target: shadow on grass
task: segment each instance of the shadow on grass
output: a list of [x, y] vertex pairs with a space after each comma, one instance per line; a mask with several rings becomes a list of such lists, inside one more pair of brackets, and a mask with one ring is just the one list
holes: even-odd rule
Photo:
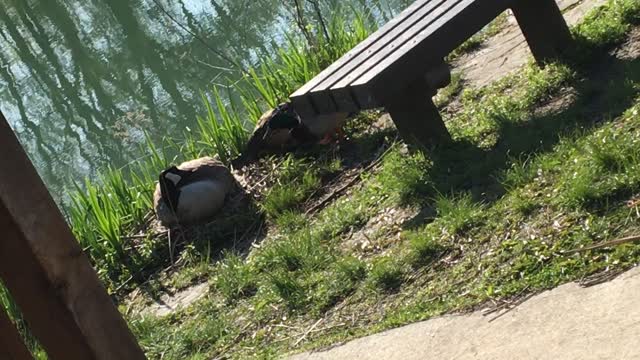
[[[167, 245], [157, 247], [154, 256], [155, 261], [149, 263], [128, 282], [124, 283], [123, 289], [138, 288], [156, 302], [162, 304], [159, 293], [173, 295], [173, 291], [167, 288], [159, 281], [153, 280], [156, 275], [165, 271], [169, 272], [179, 269], [187, 263], [196, 264], [200, 263], [212, 264], [223, 258], [226, 252], [231, 252], [237, 254], [243, 258], [247, 256], [253, 244], [258, 244], [264, 239], [265, 235], [263, 224], [264, 217], [255, 200], [237, 183], [236, 190], [231, 193], [226, 200], [224, 210], [219, 213], [209, 222], [204, 224], [178, 227], [167, 231], [162, 231], [154, 235], [158, 241]], [[122, 292], [118, 291], [114, 296], [120, 296]]]
[[[514, 122], [507, 119], [498, 122], [498, 143], [490, 150], [484, 150], [467, 140], [457, 141], [449, 145], [433, 149], [430, 155], [434, 162], [427, 177], [433, 186], [432, 191], [442, 194], [470, 193], [474, 201], [489, 204], [497, 200], [507, 192], [500, 180], [504, 173], [510, 167], [510, 159], [524, 159], [552, 151], [562, 137], [571, 136], [597, 127], [604, 123], [616, 119], [632, 106], [638, 95], [638, 90], [633, 84], [640, 82], [640, 59], [628, 60], [621, 60], [610, 55], [601, 55], [588, 66], [576, 68], [581, 80], [574, 84], [575, 96], [562, 99], [566, 94], [557, 94], [550, 103], [542, 104], [547, 110], [538, 115], [534, 110], [533, 116], [526, 121]], [[433, 205], [426, 203], [419, 214], [405, 223], [405, 228], [416, 228], [423, 225], [434, 217]], [[435, 194], [422, 192], [423, 198], [432, 198]], [[561, 100], [559, 105], [552, 102]], [[603, 202], [598, 200], [594, 204]]]

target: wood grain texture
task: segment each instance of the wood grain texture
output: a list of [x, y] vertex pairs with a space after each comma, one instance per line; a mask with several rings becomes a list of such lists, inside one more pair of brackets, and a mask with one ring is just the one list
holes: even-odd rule
[[0, 150], [3, 155], [0, 159], [0, 169], [9, 170], [0, 172], [0, 226], [3, 230], [3, 235], [0, 239], [0, 275], [21, 310], [33, 333], [39, 340], [51, 359], [145, 359], [144, 355], [132, 334], [104, 288], [37, 173], [5, 119], [0, 112]]
[[[512, 8], [524, 33], [537, 61], [542, 65], [551, 58], [557, 57], [562, 50], [570, 45], [571, 38], [567, 25], [554, 0], [418, 0], [398, 16], [293, 94], [291, 98], [296, 108], [301, 107], [301, 116], [330, 113], [338, 111], [350, 112], [380, 107], [384, 107], [391, 113], [403, 138], [413, 136], [412, 142], [432, 143], [435, 138], [447, 139], [449, 135], [428, 94], [450, 82], [449, 68], [443, 67], [443, 59], [450, 53], [507, 9]], [[427, 120], [411, 125], [410, 118], [417, 119], [422, 112]], [[419, 83], [421, 90], [417, 94], [411, 93], [412, 85]]]
[[415, 74], [411, 74], [408, 69], [424, 72], [438, 63], [452, 51], [473, 35], [479, 31], [507, 8], [509, 1], [505, 0], [480, 1], [476, 0], [464, 0], [453, 7], [443, 16], [431, 24], [409, 42], [406, 43], [396, 51], [380, 61], [375, 67], [364, 73], [350, 85], [355, 89], [367, 87], [375, 92], [385, 87], [401, 86], [415, 79]]
[[479, 1], [475, 0], [419, 0], [385, 26], [383, 31], [377, 32], [363, 42], [293, 94], [291, 99], [301, 114], [328, 113], [339, 111], [353, 111], [378, 107], [382, 106], [383, 100], [379, 98], [382, 88], [387, 90], [389, 97], [406, 87], [408, 83], [423, 75], [433, 66], [439, 64], [446, 55], [483, 27], [509, 6], [510, 0]]
[[[315, 86], [309, 93], [315, 103], [321, 103], [337, 88], [341, 89], [347, 87], [364, 69], [372, 60], [387, 56], [405, 41], [412, 38], [420, 29], [426, 23], [438, 16], [440, 12], [444, 10], [443, 6], [447, 0], [437, 0], [433, 1], [417, 1], [421, 5], [415, 8], [413, 12], [408, 13], [402, 18], [398, 20], [398, 25], [386, 33], [384, 37], [370, 43], [366, 50], [352, 58], [333, 74]], [[321, 107], [317, 108], [321, 112], [331, 110]]]
[[[418, 41], [423, 38], [428, 38], [430, 34], [438, 28], [438, 26], [458, 14], [452, 11], [457, 10], [463, 5], [468, 2], [472, 2], [477, 0], [440, 0], [423, 10], [428, 10], [425, 14], [418, 17], [411, 22], [408, 27], [391, 38], [375, 53], [371, 54], [365, 61], [358, 64], [357, 68], [347, 74], [332, 86], [331, 89], [341, 88], [349, 85], [368, 72], [383, 69], [377, 66], [392, 55], [398, 58], [402, 57], [407, 51], [407, 49], [423, 45]], [[415, 76], [416, 69], [404, 69], [404, 71], [413, 71]], [[427, 57], [424, 62], [430, 62]]]
[[296, 91], [291, 97], [295, 97], [303, 95], [307, 93], [326, 78], [332, 75], [357, 56], [368, 48], [373, 43], [384, 37], [388, 32], [392, 30], [401, 23], [403, 19], [425, 3], [427, 3], [434, 0], [418, 0], [387, 23], [336, 61]]

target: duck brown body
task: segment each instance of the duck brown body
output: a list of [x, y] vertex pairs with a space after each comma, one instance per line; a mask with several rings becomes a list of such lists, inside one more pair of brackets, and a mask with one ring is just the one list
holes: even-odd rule
[[347, 113], [338, 113], [302, 118], [295, 112], [290, 103], [283, 103], [274, 109], [264, 113], [257, 122], [254, 131], [247, 144], [246, 149], [242, 156], [235, 162], [234, 166], [239, 166], [258, 157], [262, 151], [283, 151], [290, 150], [300, 145], [319, 143], [328, 143], [330, 139], [342, 126], [347, 118]]

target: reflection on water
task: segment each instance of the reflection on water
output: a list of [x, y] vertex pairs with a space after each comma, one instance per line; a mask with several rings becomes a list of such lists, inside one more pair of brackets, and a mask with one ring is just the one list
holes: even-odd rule
[[[0, 8], [0, 107], [56, 198], [60, 199], [63, 188], [109, 165], [119, 167], [142, 155], [138, 149], [146, 131], [154, 140], [164, 136], [179, 137], [185, 127], [195, 125], [195, 114], [201, 111], [199, 93], [217, 82], [225, 83], [241, 76], [237, 68], [229, 59], [239, 61], [246, 66], [259, 60], [287, 29], [289, 9], [283, 7], [293, 0], [5, 0]], [[350, 5], [359, 10], [371, 12], [384, 21], [383, 13], [394, 13], [411, 1], [405, 0], [349, 0]], [[330, 7], [339, 0], [325, 1], [324, 7]]]

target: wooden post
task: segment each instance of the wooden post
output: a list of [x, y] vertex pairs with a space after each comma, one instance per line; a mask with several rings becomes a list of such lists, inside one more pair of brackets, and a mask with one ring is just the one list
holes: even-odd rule
[[104, 288], [37, 173], [2, 114], [0, 113], [0, 203], [0, 276], [19, 307], [31, 330], [52, 360], [121, 359], [145, 359], [144, 355], [126, 324]]
[[570, 46], [572, 40], [570, 31], [555, 0], [513, 0], [511, 8], [525, 37], [537, 63], [542, 66], [548, 61], [559, 58], [563, 50]]
[[5, 312], [1, 304], [0, 306], [0, 359], [7, 360], [31, 360], [33, 359], [30, 353], [24, 344], [18, 332]]
[[438, 84], [438, 86], [446, 86], [451, 79], [442, 72], [445, 68], [448, 74], [448, 67], [443, 67], [435, 67], [436, 71], [432, 73], [427, 73], [426, 79], [420, 78], [404, 90], [396, 93], [389, 100], [384, 100], [385, 106], [395, 124], [398, 131], [406, 143], [423, 148], [427, 148], [434, 145], [446, 143], [451, 141], [451, 137], [436, 106], [431, 99], [436, 94], [437, 90], [431, 83]]

